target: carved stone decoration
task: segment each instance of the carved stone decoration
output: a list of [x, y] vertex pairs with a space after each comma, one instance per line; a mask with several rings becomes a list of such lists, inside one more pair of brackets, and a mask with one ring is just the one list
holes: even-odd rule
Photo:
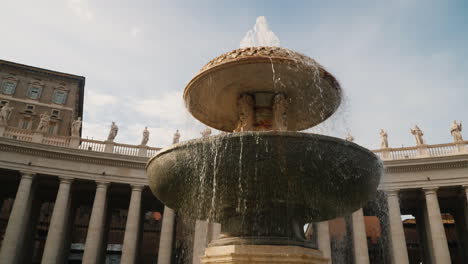
[[424, 135], [421, 129], [416, 125], [415, 125], [413, 129], [410, 129], [412, 135], [413, 133], [414, 137], [415, 135], [416, 145], [424, 145], [425, 143], [423, 139], [423, 135]]
[[208, 127], [207, 127], [202, 131], [200, 133], [202, 136], [202, 138], [205, 138], [210, 136], [212, 132], [210, 128]]
[[81, 117], [78, 117], [77, 120], [73, 121], [72, 125], [71, 126], [71, 136], [74, 137], [79, 137], [79, 133], [81, 128], [82, 122]]
[[45, 112], [40, 115], [40, 121], [36, 130], [37, 131], [43, 133], [47, 133], [49, 129], [50, 117], [48, 113], [46, 112]]
[[387, 132], [383, 129], [380, 130], [381, 142], [381, 149], [385, 149], [389, 147], [388, 142], [388, 136]]
[[149, 140], [149, 137], [150, 133], [147, 127], [145, 125], [145, 129], [143, 131], [142, 140], [140, 145], [145, 146], [146, 146]]
[[109, 133], [107, 140], [110, 141], [114, 141], [114, 140], [118, 133], [118, 127], [113, 120], [112, 122]]
[[174, 132], [173, 140], [173, 144], [179, 143], [180, 138], [181, 136], [179, 130], [176, 130], [175, 134]]
[[462, 129], [462, 125], [461, 122], [458, 123], [454, 120], [451, 126], [450, 131], [452, 136], [453, 136], [455, 144], [456, 143], [458, 143], [463, 142], [463, 138], [461, 133]]
[[254, 130], [255, 115], [254, 108], [254, 100], [252, 96], [247, 94], [242, 94], [238, 100], [238, 119], [239, 117], [237, 128], [233, 131], [236, 132], [250, 131]]
[[9, 102], [7, 102], [2, 108], [0, 111], [0, 126], [7, 126], [7, 123], [9, 116], [13, 109], [14, 108], [9, 106]]
[[286, 98], [283, 94], [278, 94], [274, 96], [273, 103], [273, 130], [282, 131], [286, 131], [288, 125], [287, 120], [288, 102]]
[[345, 139], [345, 140], [350, 142], [354, 142], [354, 137], [349, 133], [348, 133]]

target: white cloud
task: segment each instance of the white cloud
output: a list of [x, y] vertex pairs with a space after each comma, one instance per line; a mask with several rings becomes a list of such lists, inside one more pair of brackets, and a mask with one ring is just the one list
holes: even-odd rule
[[135, 26], [131, 28], [130, 32], [131, 36], [136, 37], [141, 34], [143, 30], [142, 29], [142, 28]]
[[130, 106], [139, 113], [143, 114], [147, 117], [154, 118], [164, 123], [170, 123], [168, 124], [178, 125], [182, 124], [188, 120], [188, 114], [185, 108], [182, 97], [182, 91], [175, 92], [169, 92], [163, 93], [160, 97], [156, 98], [148, 98], [146, 99], [142, 98], [134, 99]]
[[119, 100], [116, 96], [109, 94], [100, 93], [100, 92], [93, 90], [89, 90], [91, 91], [87, 91], [85, 99], [86, 105], [86, 107], [93, 107], [104, 106], [110, 104], [114, 104], [118, 102]]
[[88, 20], [92, 20], [94, 16], [94, 14], [86, 0], [68, 0], [68, 6], [75, 14], [76, 15], [82, 19]]

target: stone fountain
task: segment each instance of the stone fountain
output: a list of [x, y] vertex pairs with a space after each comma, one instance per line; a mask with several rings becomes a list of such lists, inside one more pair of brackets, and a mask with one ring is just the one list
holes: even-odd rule
[[337, 138], [309, 133], [297, 132], [317, 125], [332, 115], [340, 105], [342, 98], [342, 91], [336, 79], [313, 59], [293, 51], [277, 47], [250, 47], [235, 50], [220, 56], [209, 62], [188, 84], [184, 92], [184, 99], [189, 112], [202, 123], [222, 131], [232, 132], [176, 144], [161, 151], [148, 162], [147, 169], [150, 186], [155, 196], [169, 207], [181, 211], [194, 218], [221, 223], [221, 236], [210, 244], [202, 258], [202, 263], [327, 263], [313, 243], [305, 239], [303, 230], [304, 224], [326, 220], [349, 214], [360, 208], [375, 194], [382, 172], [382, 163], [372, 152], [356, 144]]

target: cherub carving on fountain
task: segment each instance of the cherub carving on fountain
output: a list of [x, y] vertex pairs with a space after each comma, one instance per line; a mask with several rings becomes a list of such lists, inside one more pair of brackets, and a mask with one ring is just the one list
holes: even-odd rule
[[81, 128], [82, 122], [81, 117], [78, 117], [77, 120], [73, 121], [72, 125], [71, 126], [71, 136], [74, 137], [79, 137], [79, 133]]
[[288, 105], [289, 107], [286, 97], [282, 94], [278, 94], [274, 96], [273, 103], [273, 130], [282, 131], [286, 131], [287, 129], [287, 117]]
[[210, 128], [208, 127], [205, 128], [205, 129], [200, 132], [200, 133], [203, 139], [204, 138], [208, 137], [210, 136], [212, 132]]
[[6, 126], [9, 116], [13, 109], [14, 108], [9, 106], [9, 102], [7, 102], [2, 108], [0, 111], [0, 126]]
[[413, 134], [415, 137], [416, 141], [416, 145], [421, 145], [425, 144], [424, 140], [423, 139], [423, 135], [424, 135], [421, 129], [416, 125], [415, 124], [414, 128], [410, 129], [412, 135]]
[[49, 128], [50, 118], [49, 114], [46, 112], [45, 112], [40, 115], [40, 120], [37, 128], [36, 131], [43, 133], [47, 133]]
[[175, 132], [173, 137], [173, 141], [172, 143], [174, 144], [179, 143], [180, 138], [181, 136], [179, 132], [179, 130], [175, 130], [177, 131]]
[[242, 94], [238, 100], [238, 111], [239, 119], [237, 128], [233, 131], [235, 132], [252, 131], [254, 127], [255, 116], [254, 109], [254, 100], [252, 96], [247, 94]]
[[349, 133], [348, 133], [345, 139], [345, 140], [350, 142], [354, 142], [354, 137]]
[[461, 122], [457, 123], [456, 120], [454, 120], [451, 126], [450, 130], [452, 137], [453, 135], [454, 141], [455, 143], [459, 143], [463, 141], [462, 135], [461, 133], [462, 129], [462, 125]]
[[141, 144], [139, 145], [143, 146], [146, 146], [149, 140], [149, 137], [150, 133], [146, 125], [143, 131]]
[[113, 120], [112, 122], [108, 136], [107, 140], [110, 141], [114, 141], [114, 140], [116, 137], [118, 133], [118, 127]]
[[381, 149], [385, 149], [389, 147], [388, 142], [388, 136], [387, 132], [383, 129], [380, 130], [381, 142]]

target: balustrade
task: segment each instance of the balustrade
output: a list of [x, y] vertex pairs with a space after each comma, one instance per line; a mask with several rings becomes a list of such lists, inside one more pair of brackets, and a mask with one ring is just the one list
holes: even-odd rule
[[[395, 148], [391, 148], [374, 150], [372, 151], [383, 160], [394, 160], [411, 159], [425, 157], [435, 157], [453, 155], [468, 153], [468, 141], [456, 143], [452, 143]], [[76, 142], [80, 141], [79, 145], [73, 142], [72, 137], [44, 134], [39, 143], [53, 146], [79, 148], [77, 149], [99, 152], [106, 152], [106, 142], [97, 140], [80, 138], [73, 138]], [[160, 148], [138, 145], [134, 145], [119, 143], [112, 143], [113, 147], [109, 152], [122, 155], [133, 156], [153, 157], [162, 149]], [[3, 137], [18, 140], [31, 142], [33, 139], [34, 131], [7, 126], [3, 131]], [[424, 155], [421, 153], [428, 153]]]

